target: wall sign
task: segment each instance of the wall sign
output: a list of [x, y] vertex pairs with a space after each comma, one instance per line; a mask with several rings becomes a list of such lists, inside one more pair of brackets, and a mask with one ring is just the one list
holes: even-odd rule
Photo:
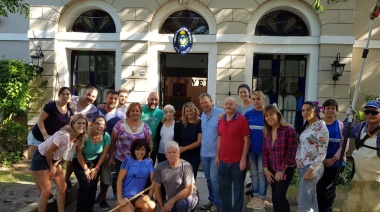
[[176, 52], [179, 54], [185, 55], [186, 54], [191, 50], [193, 41], [192, 34], [186, 27], [180, 27], [175, 33], [173, 37], [173, 46]]

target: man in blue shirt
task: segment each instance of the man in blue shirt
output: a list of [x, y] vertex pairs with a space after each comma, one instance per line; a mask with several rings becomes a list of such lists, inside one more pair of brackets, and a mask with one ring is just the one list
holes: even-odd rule
[[219, 188], [218, 169], [215, 165], [216, 148], [217, 138], [218, 116], [224, 113], [223, 109], [217, 107], [212, 104], [212, 99], [210, 94], [204, 93], [199, 96], [200, 105], [203, 110], [201, 117], [202, 136], [201, 145], [201, 161], [203, 169], [207, 182], [209, 192], [209, 196], [208, 198], [210, 202], [205, 205], [201, 206], [201, 210], [206, 210], [211, 212], [218, 211], [221, 206], [221, 202], [219, 194]]

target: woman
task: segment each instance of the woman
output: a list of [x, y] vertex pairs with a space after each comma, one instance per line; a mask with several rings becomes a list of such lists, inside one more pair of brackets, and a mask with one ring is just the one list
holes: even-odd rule
[[[142, 108], [139, 102], [134, 102], [129, 105], [126, 114], [127, 119], [121, 120], [116, 123], [113, 129], [111, 137], [111, 144], [110, 149], [111, 155], [114, 155], [116, 172], [116, 176], [118, 176], [119, 170], [121, 165], [125, 159], [131, 155], [131, 146], [134, 140], [139, 139], [143, 139], [147, 141], [151, 151], [152, 145], [152, 133], [148, 125], [140, 120], [142, 113]], [[116, 142], [116, 148], [112, 147]], [[115, 148], [116, 150], [115, 154], [112, 153]], [[148, 150], [148, 156], [150, 153]], [[113, 159], [112, 157], [109, 159]]]
[[249, 154], [248, 154], [252, 184], [251, 185], [251, 190], [247, 192], [252, 197], [250, 201], [247, 205], [247, 207], [256, 209], [260, 209], [265, 207], [265, 199], [267, 192], [267, 186], [268, 184], [264, 172], [262, 163], [263, 153], [262, 147], [263, 133], [264, 119], [263, 112], [265, 105], [265, 98], [264, 94], [260, 91], [254, 91], [252, 94], [252, 101], [254, 108], [246, 113], [245, 116], [247, 118], [250, 129], [250, 141], [251, 139]]
[[158, 124], [156, 136], [156, 142], [159, 148], [158, 151], [157, 157], [158, 163], [159, 163], [166, 160], [165, 151], [165, 147], [167, 142], [170, 141], [174, 141], [179, 142], [180, 140], [180, 133], [181, 127], [180, 123], [175, 121], [174, 119], [175, 109], [172, 105], [168, 104], [163, 109], [165, 116], [164, 120]]
[[329, 138], [328, 130], [323, 120], [320, 120], [318, 103], [316, 102], [307, 101], [302, 104], [302, 115], [306, 122], [302, 131], [299, 137], [299, 143], [296, 156], [296, 162], [300, 179], [300, 186], [298, 198], [299, 212], [310, 211], [319, 211], [318, 207], [316, 191], [316, 186], [323, 174], [324, 169], [323, 165], [323, 161], [326, 155]]
[[38, 147], [38, 149], [34, 154], [32, 159], [30, 168], [36, 185], [40, 193], [40, 198], [38, 204], [38, 211], [46, 211], [46, 207], [51, 191], [51, 185], [50, 180], [53, 180], [58, 190], [57, 201], [58, 211], [63, 212], [65, 211], [65, 207], [66, 185], [62, 167], [61, 167], [60, 163], [62, 159], [70, 159], [74, 154], [77, 146], [83, 146], [86, 135], [86, 131], [88, 124], [87, 118], [80, 114], [76, 114], [73, 118], [70, 125], [66, 126], [59, 131], [55, 133]]
[[[320, 180], [317, 185], [317, 191], [318, 207], [320, 212], [325, 212], [332, 211], [332, 207], [334, 202], [334, 198], [329, 198], [326, 196], [327, 190], [326, 188], [333, 183], [336, 173], [341, 151], [341, 146], [343, 143], [343, 137], [342, 133], [343, 127], [343, 122], [336, 119], [338, 112], [338, 106], [337, 102], [333, 99], [327, 99], [323, 104], [323, 110], [324, 116], [323, 120], [327, 127], [329, 134], [329, 140], [326, 157], [323, 161], [324, 168], [324, 172]], [[344, 170], [346, 158], [346, 153], [349, 148], [348, 142], [345, 150], [341, 172]]]
[[73, 164], [74, 172], [79, 184], [76, 207], [77, 206], [76, 212], [91, 212], [95, 201], [95, 197], [97, 189], [97, 185], [100, 174], [100, 169], [108, 153], [109, 147], [111, 141], [110, 136], [105, 130], [106, 121], [104, 116], [100, 115], [95, 117], [91, 128], [89, 131], [83, 147], [77, 145], [77, 153], [73, 160]]
[[127, 204], [127, 200], [133, 197], [137, 194], [141, 192], [146, 187], [146, 183], [149, 176], [151, 181], [153, 180], [154, 168], [151, 160], [148, 155], [150, 151], [150, 147], [147, 141], [143, 139], [138, 139], [133, 142], [131, 148], [131, 156], [125, 159], [121, 165], [117, 180], [117, 198], [118, 200], [116, 204], [119, 204], [123, 206], [118, 210], [121, 212], [130, 211], [134, 211], [134, 206], [138, 211], [151, 212], [155, 211], [156, 207], [155, 201], [151, 200], [153, 193], [153, 187], [149, 190], [149, 194], [140, 196], [133, 200], [128, 203]]
[[187, 161], [192, 165], [195, 179], [196, 179], [199, 166], [200, 162], [200, 146], [202, 135], [201, 125], [201, 121], [198, 116], [199, 112], [195, 105], [191, 102], [188, 102], [183, 105], [182, 112], [182, 116], [180, 122], [181, 127], [180, 136], [180, 142], [179, 142], [181, 158]]
[[251, 91], [250, 87], [246, 84], [241, 84], [238, 88], [238, 94], [241, 100], [242, 100], [242, 104], [237, 106], [237, 112], [238, 112], [243, 115], [248, 111], [254, 109], [253, 101], [251, 99], [251, 94], [250, 96]]
[[48, 103], [43, 107], [36, 125], [33, 128], [29, 134], [27, 139], [30, 150], [30, 154], [33, 155], [38, 146], [56, 132], [60, 130], [64, 126], [69, 123], [70, 117], [73, 113], [68, 105], [71, 99], [71, 89], [67, 87], [61, 87], [58, 92], [59, 99], [56, 101], [52, 101]]
[[286, 196], [287, 191], [294, 174], [295, 162], [295, 158], [297, 147], [297, 139], [295, 130], [290, 124], [286, 123], [279, 109], [276, 106], [270, 105], [265, 107], [264, 112], [264, 130], [263, 137], [264, 135], [263, 144], [263, 166], [265, 175], [267, 180], [271, 185], [272, 193], [273, 208], [275, 212], [290, 212], [290, 206]]

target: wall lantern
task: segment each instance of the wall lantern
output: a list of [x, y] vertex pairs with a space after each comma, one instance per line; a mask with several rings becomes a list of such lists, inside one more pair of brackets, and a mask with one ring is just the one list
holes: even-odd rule
[[331, 64], [333, 73], [333, 79], [334, 81], [338, 81], [338, 78], [343, 75], [345, 64], [343, 64], [339, 63], [340, 59], [340, 53], [337, 53], [336, 60]]
[[40, 46], [37, 46], [36, 49], [36, 54], [34, 55], [30, 55], [31, 60], [32, 64], [36, 69], [37, 67], [37, 72], [39, 73], [43, 72], [44, 69], [42, 67], [42, 62], [44, 58], [44, 53], [43, 55], [42, 50]]

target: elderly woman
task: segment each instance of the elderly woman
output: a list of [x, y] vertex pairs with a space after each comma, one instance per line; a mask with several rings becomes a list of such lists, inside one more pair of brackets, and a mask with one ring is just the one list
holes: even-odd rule
[[[156, 199], [160, 208], [160, 212], [168, 211], [177, 212], [189, 212], [195, 208], [198, 203], [199, 197], [198, 199], [197, 191], [195, 186], [195, 182], [191, 164], [184, 160], [180, 159], [180, 149], [177, 142], [173, 141], [169, 141], [166, 145], [166, 149], [165, 154], [167, 158], [167, 161], [164, 161], [158, 164], [155, 171], [154, 178], [155, 193]], [[163, 186], [167, 193], [169, 199], [164, 205], [160, 191]]]
[[380, 101], [368, 101], [364, 107], [364, 117], [365, 121], [359, 123], [349, 129], [346, 122], [343, 130], [343, 134], [346, 135], [346, 131], [350, 130], [349, 138], [355, 138], [356, 150], [353, 151], [352, 156], [354, 159], [355, 169], [355, 173], [352, 180], [353, 182], [347, 198], [342, 208], [342, 211], [353, 211], [357, 212], [372, 211], [380, 212], [379, 196], [380, 184], [380, 115]]
[[[152, 146], [152, 133], [148, 125], [140, 120], [142, 113], [142, 108], [139, 102], [134, 102], [129, 105], [126, 114], [127, 119], [121, 120], [116, 123], [114, 127], [112, 132], [111, 139], [110, 153], [111, 157], [109, 161], [109, 164], [113, 162], [113, 155], [114, 159], [116, 171], [116, 176], [118, 176], [121, 165], [125, 159], [131, 155], [131, 146], [134, 140], [143, 139], [147, 141], [151, 150]], [[150, 152], [147, 153], [150, 155]]]
[[133, 142], [131, 148], [131, 156], [130, 156], [124, 160], [120, 168], [119, 174], [117, 180], [117, 204], [120, 204], [122, 206], [119, 210], [120, 212], [129, 211], [134, 211], [135, 207], [138, 211], [151, 212], [155, 211], [156, 207], [155, 202], [151, 200], [153, 193], [153, 187], [149, 190], [149, 194], [138, 197], [127, 203], [128, 199], [132, 198], [137, 194], [144, 190], [148, 178], [153, 179], [154, 168], [151, 160], [148, 156], [150, 149], [149, 144], [143, 139], [138, 139]]
[[195, 105], [191, 102], [188, 102], [183, 105], [182, 112], [182, 116], [180, 122], [181, 127], [180, 136], [180, 140], [179, 144], [180, 148], [181, 158], [189, 162], [193, 168], [193, 174], [196, 181], [197, 173], [200, 163], [200, 147], [202, 136], [201, 121], [199, 117], [199, 111]]
[[30, 169], [32, 172], [35, 184], [40, 192], [40, 198], [38, 204], [38, 211], [46, 211], [47, 202], [51, 192], [51, 184], [50, 180], [53, 180], [56, 185], [58, 191], [57, 200], [58, 211], [64, 212], [65, 210], [66, 185], [62, 167], [61, 168], [60, 162], [64, 159], [69, 159], [73, 157], [77, 146], [83, 146], [86, 135], [86, 131], [88, 124], [86, 117], [80, 114], [76, 114], [73, 118], [70, 124], [55, 133], [44, 142], [38, 146], [38, 150], [36, 150], [31, 161]]
[[158, 163], [162, 162], [162, 161], [166, 160], [165, 153], [165, 149], [166, 143], [170, 141], [174, 141], [179, 142], [180, 140], [181, 123], [175, 121], [174, 119], [175, 109], [172, 105], [168, 104], [163, 109], [165, 116], [164, 120], [158, 124], [156, 135], [156, 143], [158, 146], [158, 152], [157, 157]]
[[323, 162], [327, 151], [329, 136], [328, 130], [323, 120], [320, 120], [318, 103], [310, 101], [305, 101], [302, 106], [302, 115], [305, 121], [306, 121], [302, 132], [299, 137], [299, 145], [297, 149], [296, 162], [299, 173], [300, 181], [300, 186], [298, 199], [299, 212], [319, 211], [318, 206], [316, 190], [316, 186], [323, 174], [324, 169]]

